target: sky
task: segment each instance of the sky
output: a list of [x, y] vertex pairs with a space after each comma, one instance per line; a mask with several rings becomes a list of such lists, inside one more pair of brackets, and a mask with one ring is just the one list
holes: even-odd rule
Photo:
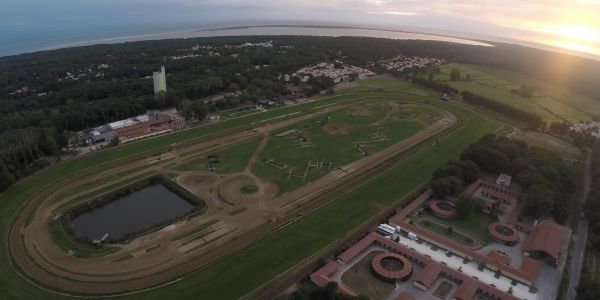
[[247, 24], [310, 23], [335, 23], [369, 25], [395, 29], [418, 28], [466, 34], [479, 37], [494, 37], [538, 43], [592, 54], [600, 56], [600, 0], [429, 0], [425, 1], [407, 0], [152, 0], [3, 0], [0, 19], [0, 55], [29, 51], [63, 43], [154, 32], [161, 32], [191, 28], [195, 26], [221, 26]]

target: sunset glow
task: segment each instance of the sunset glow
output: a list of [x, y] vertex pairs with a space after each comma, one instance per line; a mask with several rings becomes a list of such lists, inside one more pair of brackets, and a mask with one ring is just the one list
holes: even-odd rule
[[[504, 1], [442, 0], [417, 1], [395, 0], [277, 0], [125, 0], [87, 1], [85, 5], [76, 0], [59, 0], [47, 2], [28, 0], [9, 0], [10, 4], [0, 11], [0, 26], [8, 30], [0, 33], [0, 39], [4, 33], [5, 44], [14, 44], [23, 37], [20, 32], [33, 32], [44, 38], [64, 39], [65, 34], [88, 36], [103, 30], [116, 33], [101, 37], [108, 38], [137, 32], [123, 33], [121, 28], [130, 28], [129, 24], [138, 24], [160, 28], [181, 26], [188, 28], [206, 26], [264, 24], [329, 24], [366, 25], [377, 28], [431, 32], [477, 38], [498, 38], [553, 46], [594, 55], [600, 59], [600, 0], [508, 0]], [[71, 22], [86, 21], [88, 28], [79, 28]], [[45, 14], [35, 14], [42, 10]], [[28, 37], [28, 41], [37, 39]]]

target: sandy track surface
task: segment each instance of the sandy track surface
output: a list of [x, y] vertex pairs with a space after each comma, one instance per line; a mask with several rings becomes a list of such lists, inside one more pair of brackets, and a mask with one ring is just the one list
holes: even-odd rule
[[[83, 259], [71, 256], [60, 249], [50, 240], [47, 225], [55, 216], [56, 212], [79, 194], [64, 199], [56, 198], [65, 190], [93, 180], [148, 164], [147, 160], [136, 161], [80, 179], [69, 178], [66, 183], [49, 187], [33, 198], [19, 216], [11, 230], [9, 246], [15, 262], [28, 276], [41, 283], [69, 292], [95, 294], [119, 293], [146, 288], [176, 279], [246, 245], [289, 221], [303, 211], [308, 211], [327, 199], [322, 197], [330, 192], [341, 191], [357, 184], [349, 179], [367, 175], [385, 166], [389, 159], [398, 156], [421, 142], [453, 125], [458, 120], [451, 114], [443, 110], [441, 119], [406, 140], [336, 170], [309, 184], [276, 198], [277, 190], [273, 184], [256, 177], [249, 171], [267, 142], [270, 131], [314, 116], [314, 114], [304, 115], [259, 127], [251, 131], [242, 131], [167, 152], [150, 170], [158, 172], [174, 161], [181, 162], [182, 157], [192, 157], [245, 140], [261, 136], [263, 140], [251, 159], [246, 171], [223, 178], [213, 173], [199, 171], [186, 173], [177, 179], [180, 185], [206, 200], [208, 206], [205, 214], [200, 217], [182, 221], [135, 239], [122, 247], [118, 253], [100, 257]], [[259, 188], [256, 194], [244, 195], [235, 192], [240, 186], [251, 182]], [[216, 193], [223, 184], [229, 184], [225, 198], [237, 199], [233, 206], [222, 201]], [[194, 229], [211, 220], [216, 221], [195, 236]], [[320, 110], [319, 114], [330, 112], [340, 106], [332, 106]], [[233, 214], [241, 207], [246, 209], [243, 213]], [[136, 172], [119, 180], [135, 176]], [[101, 190], [107, 184], [96, 187]], [[299, 202], [310, 204], [300, 206]]]

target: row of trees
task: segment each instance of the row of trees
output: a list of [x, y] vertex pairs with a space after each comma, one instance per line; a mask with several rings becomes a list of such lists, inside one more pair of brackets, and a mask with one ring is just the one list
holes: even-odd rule
[[[587, 252], [592, 252], [591, 255], [597, 255], [600, 251], [600, 143], [596, 143], [592, 150], [592, 158], [591, 175], [592, 181], [589, 194], [584, 208], [584, 212], [589, 224], [589, 236], [588, 240], [592, 247]], [[577, 299], [586, 300], [591, 300], [600, 299], [600, 282], [595, 281], [593, 271], [584, 266], [583, 273], [578, 287], [577, 288]]]
[[449, 93], [458, 94], [459, 90], [447, 84], [437, 81], [426, 79], [419, 77], [413, 77], [412, 80], [413, 83], [442, 92], [443, 93]]
[[477, 95], [467, 91], [463, 91], [461, 94], [464, 101], [490, 109], [503, 115], [513, 119], [521, 121], [529, 125], [530, 128], [536, 129], [544, 126], [545, 124], [541, 116], [531, 112], [526, 111], [510, 105], [502, 103], [498, 101], [492, 99]]
[[589, 222], [590, 241], [596, 251], [600, 252], [600, 143], [597, 143], [592, 150], [592, 156], [591, 175], [592, 181], [589, 194], [584, 208], [584, 212]]

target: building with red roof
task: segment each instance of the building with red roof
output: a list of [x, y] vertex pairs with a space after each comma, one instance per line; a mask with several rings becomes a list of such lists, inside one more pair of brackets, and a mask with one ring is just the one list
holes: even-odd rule
[[548, 261], [556, 266], [562, 254], [562, 249], [565, 243], [568, 243], [568, 234], [562, 226], [549, 221], [544, 221], [532, 229], [522, 246], [522, 250], [530, 256], [540, 256]]

